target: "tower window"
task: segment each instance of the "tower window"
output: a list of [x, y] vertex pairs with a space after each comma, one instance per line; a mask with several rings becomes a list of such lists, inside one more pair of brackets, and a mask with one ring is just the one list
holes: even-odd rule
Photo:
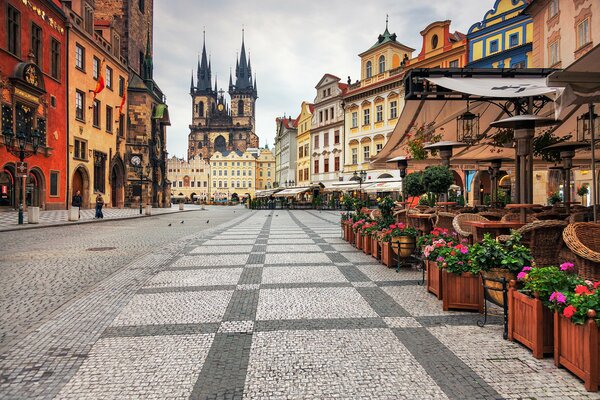
[[204, 103], [202, 102], [201, 101], [198, 105], [198, 113], [200, 117], [203, 117], [204, 115]]
[[238, 116], [243, 116], [244, 114], [244, 104], [243, 100], [238, 100]]
[[384, 73], [385, 69], [385, 57], [386, 56], [382, 55], [379, 58], [379, 74]]
[[371, 61], [368, 61], [366, 64], [366, 78], [371, 78], [372, 76], [372, 65]]

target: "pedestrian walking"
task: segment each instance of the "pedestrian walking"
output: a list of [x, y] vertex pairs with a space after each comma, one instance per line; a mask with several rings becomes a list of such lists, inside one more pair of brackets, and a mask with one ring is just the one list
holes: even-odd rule
[[103, 198], [101, 194], [98, 194], [96, 198], [96, 211], [95, 218], [103, 219], [103, 217], [102, 208], [104, 204], [104, 202]]
[[80, 211], [82, 204], [82, 197], [80, 191], [78, 190], [72, 198], [72, 206], [74, 207], [78, 207], [78, 218], [80, 218]]

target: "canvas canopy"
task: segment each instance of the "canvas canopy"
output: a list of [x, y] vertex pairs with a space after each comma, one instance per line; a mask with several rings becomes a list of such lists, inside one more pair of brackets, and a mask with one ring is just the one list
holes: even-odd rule
[[308, 187], [301, 187], [297, 188], [293, 188], [285, 189], [281, 191], [274, 194], [274, 197], [292, 197], [296, 195], [304, 193], [310, 190], [310, 188]]

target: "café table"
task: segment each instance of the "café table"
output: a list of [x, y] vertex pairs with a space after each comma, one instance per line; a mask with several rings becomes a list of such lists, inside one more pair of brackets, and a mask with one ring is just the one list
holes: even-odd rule
[[436, 202], [436, 206], [443, 206], [445, 211], [447, 212], [449, 206], [454, 206], [458, 203], [456, 202]]
[[435, 214], [427, 214], [413, 213], [409, 213], [407, 216], [409, 223], [408, 225], [414, 227], [418, 231], [419, 231], [423, 234], [429, 234], [433, 228], [433, 219], [435, 218]]
[[473, 243], [481, 242], [485, 233], [490, 233], [494, 238], [501, 235], [510, 234], [511, 229], [517, 229], [525, 225], [525, 223], [512, 221], [464, 221], [463, 224], [474, 227], [475, 231], [473, 235]]
[[518, 204], [514, 203], [512, 204], [507, 204], [504, 208], [511, 210], [519, 210], [520, 212], [520, 218], [522, 223], [526, 223], [526, 214], [528, 210], [530, 210], [538, 208], [542, 208], [543, 206], [539, 204]]

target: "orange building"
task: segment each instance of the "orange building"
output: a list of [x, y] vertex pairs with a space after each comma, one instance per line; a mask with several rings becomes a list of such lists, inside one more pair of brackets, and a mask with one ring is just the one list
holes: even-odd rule
[[423, 30], [420, 33], [422, 37], [422, 47], [418, 56], [407, 61], [405, 65], [405, 69], [422, 68], [463, 68], [468, 62], [467, 43], [467, 39], [466, 35], [457, 31], [450, 33], [450, 20], [444, 21], [437, 21], [430, 24]]

